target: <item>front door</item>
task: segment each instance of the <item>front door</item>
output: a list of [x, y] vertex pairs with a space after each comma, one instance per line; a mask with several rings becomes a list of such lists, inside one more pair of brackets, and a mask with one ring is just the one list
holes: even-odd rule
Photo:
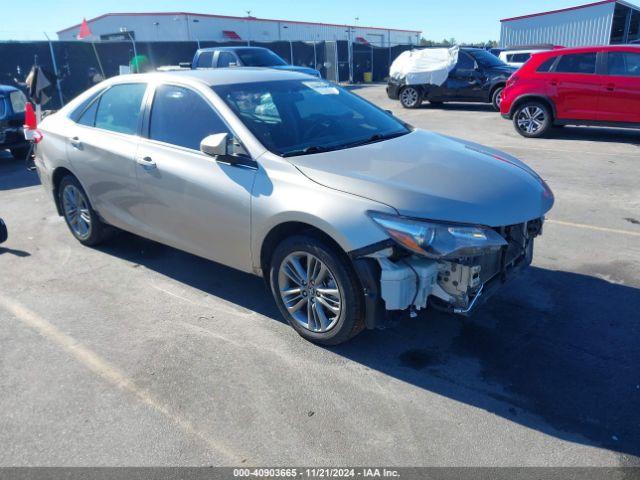
[[450, 73], [445, 85], [445, 91], [444, 95], [447, 99], [456, 101], [474, 101], [480, 99], [482, 95], [483, 80], [481, 72], [478, 69], [475, 60], [464, 51], [460, 51], [457, 63], [455, 67]]
[[200, 141], [209, 135], [219, 133], [232, 133], [212, 106], [200, 93], [187, 87], [175, 85], [161, 85], [156, 88], [150, 109], [148, 124], [148, 138], [142, 139], [137, 156], [136, 174], [141, 192], [145, 196], [144, 220], [148, 236], [161, 242], [239, 269], [249, 270], [251, 265], [250, 244], [250, 215], [251, 191], [256, 170], [246, 166], [225, 164], [199, 151]]
[[562, 56], [556, 65], [553, 75], [548, 75], [548, 90], [555, 102], [558, 119], [600, 121], [600, 99], [602, 87], [603, 76], [597, 73], [597, 52], [588, 52], [566, 55]]
[[640, 123], [640, 53], [625, 51], [615, 51], [607, 53], [607, 74], [604, 79], [602, 95], [602, 120], [613, 122]]

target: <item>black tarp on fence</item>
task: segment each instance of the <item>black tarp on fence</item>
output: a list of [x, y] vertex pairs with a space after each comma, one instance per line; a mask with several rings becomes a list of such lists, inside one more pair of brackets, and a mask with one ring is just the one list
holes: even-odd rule
[[[95, 72], [104, 72], [105, 77], [118, 75], [120, 65], [128, 65], [134, 56], [133, 43], [124, 41], [102, 42], [93, 43], [78, 41], [34, 41], [30, 42], [0, 42], [0, 83], [21, 86], [34, 62], [53, 72], [52, 49], [59, 76], [62, 96], [65, 103], [92, 85]], [[252, 45], [269, 48], [292, 64], [311, 67], [320, 70], [324, 78], [328, 78], [327, 68], [337, 69], [337, 81], [350, 81], [349, 42], [337, 40], [335, 49], [327, 49], [324, 42], [309, 43], [281, 41], [270, 43], [253, 43]], [[363, 82], [365, 72], [373, 72], [373, 81], [383, 81], [387, 76], [391, 62], [402, 52], [412, 47], [403, 45], [387, 48], [353, 43], [352, 48], [352, 62], [353, 82]], [[197, 42], [135, 42], [136, 54], [146, 56], [152, 69], [182, 62], [190, 62], [198, 46]], [[203, 42], [199, 43], [200, 48], [219, 46], [238, 46], [237, 42]], [[56, 94], [44, 108], [51, 109], [60, 108], [59, 98]], [[336, 51], [337, 58], [326, 58], [328, 51]]]

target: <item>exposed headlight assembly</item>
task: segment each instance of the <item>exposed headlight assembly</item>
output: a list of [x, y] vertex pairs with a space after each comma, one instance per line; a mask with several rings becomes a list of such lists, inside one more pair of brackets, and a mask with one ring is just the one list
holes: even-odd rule
[[441, 223], [410, 219], [392, 215], [375, 212], [369, 212], [369, 216], [398, 244], [409, 250], [432, 259], [439, 259], [481, 255], [498, 249], [507, 244], [506, 240], [495, 231], [489, 228], [474, 226]]

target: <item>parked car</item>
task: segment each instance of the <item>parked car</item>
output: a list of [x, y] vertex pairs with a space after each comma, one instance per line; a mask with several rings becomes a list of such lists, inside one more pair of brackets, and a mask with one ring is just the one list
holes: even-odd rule
[[480, 145], [416, 129], [357, 96], [333, 84], [294, 72], [237, 68], [133, 75], [112, 78], [89, 90], [39, 124], [44, 138], [37, 146], [36, 165], [43, 183], [76, 239], [88, 246], [105, 240], [111, 225], [266, 279], [282, 315], [304, 338], [323, 344], [339, 344], [363, 329], [382, 325], [388, 312], [413, 311], [430, 307], [467, 315], [510, 274], [532, 262], [534, 238], [540, 233], [544, 216], [553, 204], [553, 195], [538, 174], [514, 157]]
[[509, 77], [516, 69], [507, 65], [486, 50], [478, 48], [460, 48], [458, 62], [443, 85], [407, 85], [401, 80], [390, 78], [387, 88], [389, 98], [399, 100], [404, 108], [417, 108], [426, 100], [436, 106], [449, 101], [491, 103], [497, 111], [500, 105], [501, 93]]
[[29, 145], [24, 137], [23, 130], [25, 106], [27, 102], [27, 99], [23, 92], [13, 86], [0, 85], [0, 149], [9, 149], [15, 159], [24, 159], [28, 153]]
[[555, 125], [597, 125], [601, 126], [640, 127], [640, 47], [624, 45], [587, 47], [556, 50], [534, 55], [529, 62], [510, 78], [504, 91], [501, 112], [504, 118], [513, 120], [517, 132], [526, 137], [542, 137]]
[[190, 67], [194, 69], [209, 68], [218, 68], [237, 67], [241, 66], [248, 67], [264, 67], [276, 69], [303, 73], [320, 78], [321, 74], [318, 70], [307, 67], [290, 65], [283, 59], [270, 49], [259, 47], [216, 47], [212, 48], [205, 48], [197, 50]]
[[8, 230], [4, 222], [1, 217], [0, 220], [0, 244], [6, 241], [8, 237]]
[[500, 60], [512, 67], [519, 68], [523, 66], [531, 57], [533, 54], [543, 52], [550, 49], [518, 49], [516, 50], [508, 50], [502, 51], [499, 55]]

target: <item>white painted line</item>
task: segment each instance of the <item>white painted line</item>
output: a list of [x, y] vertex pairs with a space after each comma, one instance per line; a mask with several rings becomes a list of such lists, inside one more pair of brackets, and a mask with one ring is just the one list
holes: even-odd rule
[[627, 235], [636, 236], [640, 237], [640, 232], [628, 231], [630, 230], [615, 229], [584, 224], [563, 221], [551, 219], [546, 219], [545, 222], [546, 223], [556, 224], [566, 226], [597, 231]]
[[33, 311], [7, 297], [0, 295], [0, 307], [14, 315], [19, 321], [71, 355], [80, 363], [105, 381], [117, 388], [125, 390], [134, 395], [138, 401], [160, 414], [172, 423], [188, 434], [195, 437], [202, 442], [213, 452], [224, 456], [229, 464], [239, 464], [241, 460], [249, 457], [238, 452], [216, 440], [209, 437], [206, 432], [199, 429], [189, 420], [180, 414], [172, 411], [168, 405], [155, 397], [150, 392], [139, 386], [123, 372], [67, 334], [63, 332]]

